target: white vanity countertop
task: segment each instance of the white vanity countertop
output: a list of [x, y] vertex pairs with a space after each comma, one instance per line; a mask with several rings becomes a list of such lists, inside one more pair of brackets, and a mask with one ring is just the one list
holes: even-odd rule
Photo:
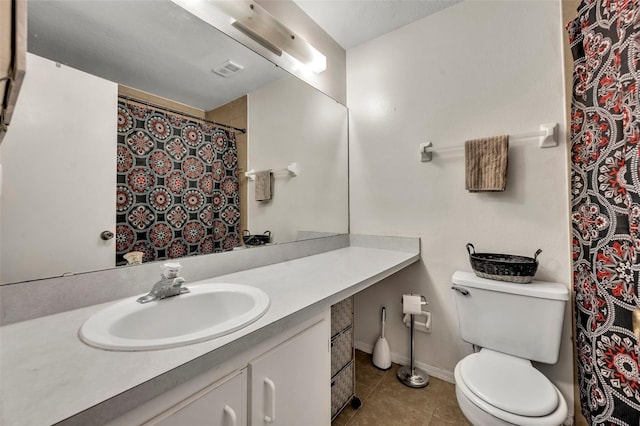
[[209, 353], [308, 307], [323, 305], [327, 307], [344, 297], [350, 296], [418, 260], [420, 253], [350, 246], [346, 248], [213, 278], [207, 282], [226, 282], [252, 285], [265, 291], [271, 297], [271, 306], [265, 315], [253, 324], [231, 334], [204, 342], [171, 349], [135, 352], [114, 352], [91, 348], [80, 341], [77, 334], [83, 322], [93, 314], [113, 302], [61, 313], [0, 327], [0, 425], [46, 425], [61, 421], [199, 357]]

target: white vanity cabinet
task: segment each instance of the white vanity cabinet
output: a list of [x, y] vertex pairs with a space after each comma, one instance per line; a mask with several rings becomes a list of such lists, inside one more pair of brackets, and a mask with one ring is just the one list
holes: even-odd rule
[[330, 382], [330, 351], [329, 347], [330, 323], [325, 319], [249, 363], [249, 368], [251, 379], [251, 426], [272, 425], [280, 425], [313, 426], [330, 424]]
[[129, 426], [133, 425], [158, 426], [207, 426], [314, 425], [330, 425], [330, 314], [328, 309], [321, 314], [300, 322], [238, 354], [231, 359], [156, 397], [144, 404], [110, 422], [108, 426]]
[[183, 401], [147, 423], [147, 425], [166, 426], [184, 426], [189, 425], [198, 426], [202, 425], [239, 426], [246, 425], [247, 379], [246, 369], [243, 369], [215, 383]]

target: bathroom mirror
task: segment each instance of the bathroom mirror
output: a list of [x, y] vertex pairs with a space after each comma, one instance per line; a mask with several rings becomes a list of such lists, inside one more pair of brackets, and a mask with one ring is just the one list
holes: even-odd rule
[[[225, 194], [230, 208], [219, 209], [228, 225], [229, 240], [242, 241], [242, 231], [246, 229], [252, 234], [271, 233], [273, 244], [348, 232], [347, 108], [291, 75], [168, 0], [140, 1], [30, 0], [28, 13], [29, 29], [27, 73], [12, 125], [0, 148], [2, 167], [2, 199], [0, 215], [0, 284], [5, 284], [103, 269], [125, 264], [115, 247], [124, 244], [117, 217], [121, 194], [116, 189], [125, 181], [138, 179], [116, 173], [127, 160], [134, 167], [149, 167], [152, 154], [120, 156], [118, 137], [123, 135], [118, 107], [130, 105], [129, 115], [146, 114], [144, 134], [148, 135], [159, 129], [150, 127], [148, 118], [163, 110], [168, 121], [179, 112], [181, 130], [176, 130], [185, 143], [191, 135], [184, 129], [192, 127], [214, 144], [216, 124], [228, 124], [226, 138], [235, 139], [236, 153], [225, 153], [226, 175], [235, 178], [236, 193]], [[216, 209], [215, 194], [193, 198], [196, 206], [182, 222], [178, 236], [186, 241], [190, 231], [195, 239], [172, 253], [168, 243], [144, 261], [160, 260], [160, 254], [175, 258], [218, 251], [209, 246], [205, 252], [198, 252], [207, 236], [185, 227], [191, 219], [204, 216]], [[180, 198], [172, 198], [166, 211], [155, 211], [149, 221], [158, 226], [155, 236], [174, 225], [168, 211], [180, 202], [188, 206], [187, 191], [205, 193], [206, 181], [188, 181]], [[136, 193], [120, 214], [131, 215], [136, 204], [162, 203], [149, 194], [169, 181], [169, 173], [157, 172], [146, 192]], [[255, 201], [254, 182], [245, 176], [246, 172], [272, 169], [272, 200]], [[202, 159], [204, 150], [194, 144], [184, 155]], [[242, 249], [241, 244], [220, 244], [219, 250]], [[162, 156], [167, 162], [177, 163], [177, 159]], [[286, 169], [294, 163], [295, 176]], [[188, 167], [183, 159], [179, 167]]]

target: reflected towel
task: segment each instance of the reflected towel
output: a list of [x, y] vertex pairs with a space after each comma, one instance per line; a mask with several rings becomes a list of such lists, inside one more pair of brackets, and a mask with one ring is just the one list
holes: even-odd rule
[[272, 196], [272, 173], [270, 169], [269, 170], [257, 171], [255, 174], [255, 201], [267, 201], [271, 200]]
[[508, 158], [508, 135], [503, 135], [465, 141], [465, 188], [470, 192], [493, 192], [504, 191], [506, 187], [507, 168]]

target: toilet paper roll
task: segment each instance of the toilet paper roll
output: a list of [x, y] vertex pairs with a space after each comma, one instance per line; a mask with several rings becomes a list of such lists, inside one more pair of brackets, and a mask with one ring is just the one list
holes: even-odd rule
[[422, 303], [421, 296], [417, 295], [405, 294], [403, 297], [403, 313], [406, 314], [420, 315], [422, 312]]

